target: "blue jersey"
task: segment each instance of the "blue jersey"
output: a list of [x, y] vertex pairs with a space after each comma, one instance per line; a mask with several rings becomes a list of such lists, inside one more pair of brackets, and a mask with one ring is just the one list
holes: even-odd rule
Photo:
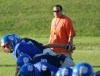
[[54, 56], [47, 54], [43, 55], [45, 54], [39, 54], [41, 55], [34, 56], [32, 62], [33, 64], [41, 61], [43, 62], [47, 62], [54, 66], [56, 66], [58, 68], [62, 65], [66, 57], [64, 54], [59, 54]]
[[46, 62], [39, 62], [35, 64], [34, 63], [35, 71], [35, 76], [51, 76], [52, 75], [51, 72], [56, 73], [58, 70], [59, 69], [54, 66]]
[[22, 38], [21, 41], [26, 42], [32, 42], [38, 49], [42, 51], [48, 47], [43, 46], [43, 44], [36, 41], [32, 39], [28, 38]]
[[19, 41], [22, 42], [31, 43], [35, 46], [42, 52], [45, 54], [46, 53], [50, 54], [51, 55], [56, 55], [56, 53], [52, 50], [49, 48], [45, 46], [43, 46], [43, 44], [36, 41], [32, 39], [28, 38], [23, 38]]
[[38, 48], [31, 43], [22, 42], [18, 42], [20, 43], [17, 43], [12, 53], [16, 58], [17, 58], [23, 54], [26, 54], [33, 58], [34, 56], [34, 55], [42, 53]]

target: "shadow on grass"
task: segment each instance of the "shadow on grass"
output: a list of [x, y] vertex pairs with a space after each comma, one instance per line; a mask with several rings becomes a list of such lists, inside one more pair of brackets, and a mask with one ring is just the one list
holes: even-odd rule
[[10, 64], [12, 65], [8, 64], [4, 64], [6, 65], [0, 64], [0, 67], [15, 67], [17, 65]]
[[92, 66], [95, 68], [100, 68], [100, 66]]
[[[0, 64], [0, 67], [15, 67], [17, 65], [10, 64], [12, 65], [8, 64], [5, 64], [7, 65]], [[95, 68], [100, 68], [100, 66], [92, 66]]]

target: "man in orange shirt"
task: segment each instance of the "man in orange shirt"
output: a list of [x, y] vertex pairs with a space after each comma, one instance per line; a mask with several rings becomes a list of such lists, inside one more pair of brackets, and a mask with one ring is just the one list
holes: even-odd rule
[[50, 36], [49, 44], [46, 46], [50, 47], [54, 47], [51, 49], [53, 50], [57, 53], [60, 54], [58, 53], [62, 53], [66, 54], [67, 57], [71, 59], [71, 63], [73, 67], [75, 64], [72, 59], [71, 53], [72, 55], [73, 51], [74, 50], [69, 49], [69, 50], [66, 49], [66, 45], [70, 46], [69, 47], [73, 46], [73, 38], [76, 34], [72, 23], [71, 19], [63, 14], [62, 11], [62, 6], [60, 5], [55, 5], [53, 9], [54, 17], [51, 23], [51, 27]]

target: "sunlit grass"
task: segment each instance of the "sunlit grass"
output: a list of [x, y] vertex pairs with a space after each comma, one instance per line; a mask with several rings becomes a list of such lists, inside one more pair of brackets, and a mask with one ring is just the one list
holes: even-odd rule
[[54, 4], [61, 4], [63, 6], [64, 14], [68, 16], [72, 19], [74, 26], [78, 36], [100, 36], [99, 31], [100, 33], [100, 28], [99, 23], [100, 25], [100, 20], [99, 15], [100, 17], [99, 8], [100, 2], [97, 0], [47, 0], [49, 1], [45, 0], [41, 1], [42, 0], [38, 0], [38, 3], [37, 0], [5, 0], [0, 0], [0, 35], [3, 35], [9, 33], [17, 33], [21, 35], [37, 37], [49, 37], [50, 24], [53, 17], [53, 12], [52, 12]]

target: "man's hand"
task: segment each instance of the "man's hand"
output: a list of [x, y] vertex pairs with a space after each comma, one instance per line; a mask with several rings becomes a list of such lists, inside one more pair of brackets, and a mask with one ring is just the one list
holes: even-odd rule
[[75, 46], [74, 46], [69, 43], [65, 46], [66, 51], [67, 50], [71, 50], [69, 51], [74, 50], [75, 50]]

